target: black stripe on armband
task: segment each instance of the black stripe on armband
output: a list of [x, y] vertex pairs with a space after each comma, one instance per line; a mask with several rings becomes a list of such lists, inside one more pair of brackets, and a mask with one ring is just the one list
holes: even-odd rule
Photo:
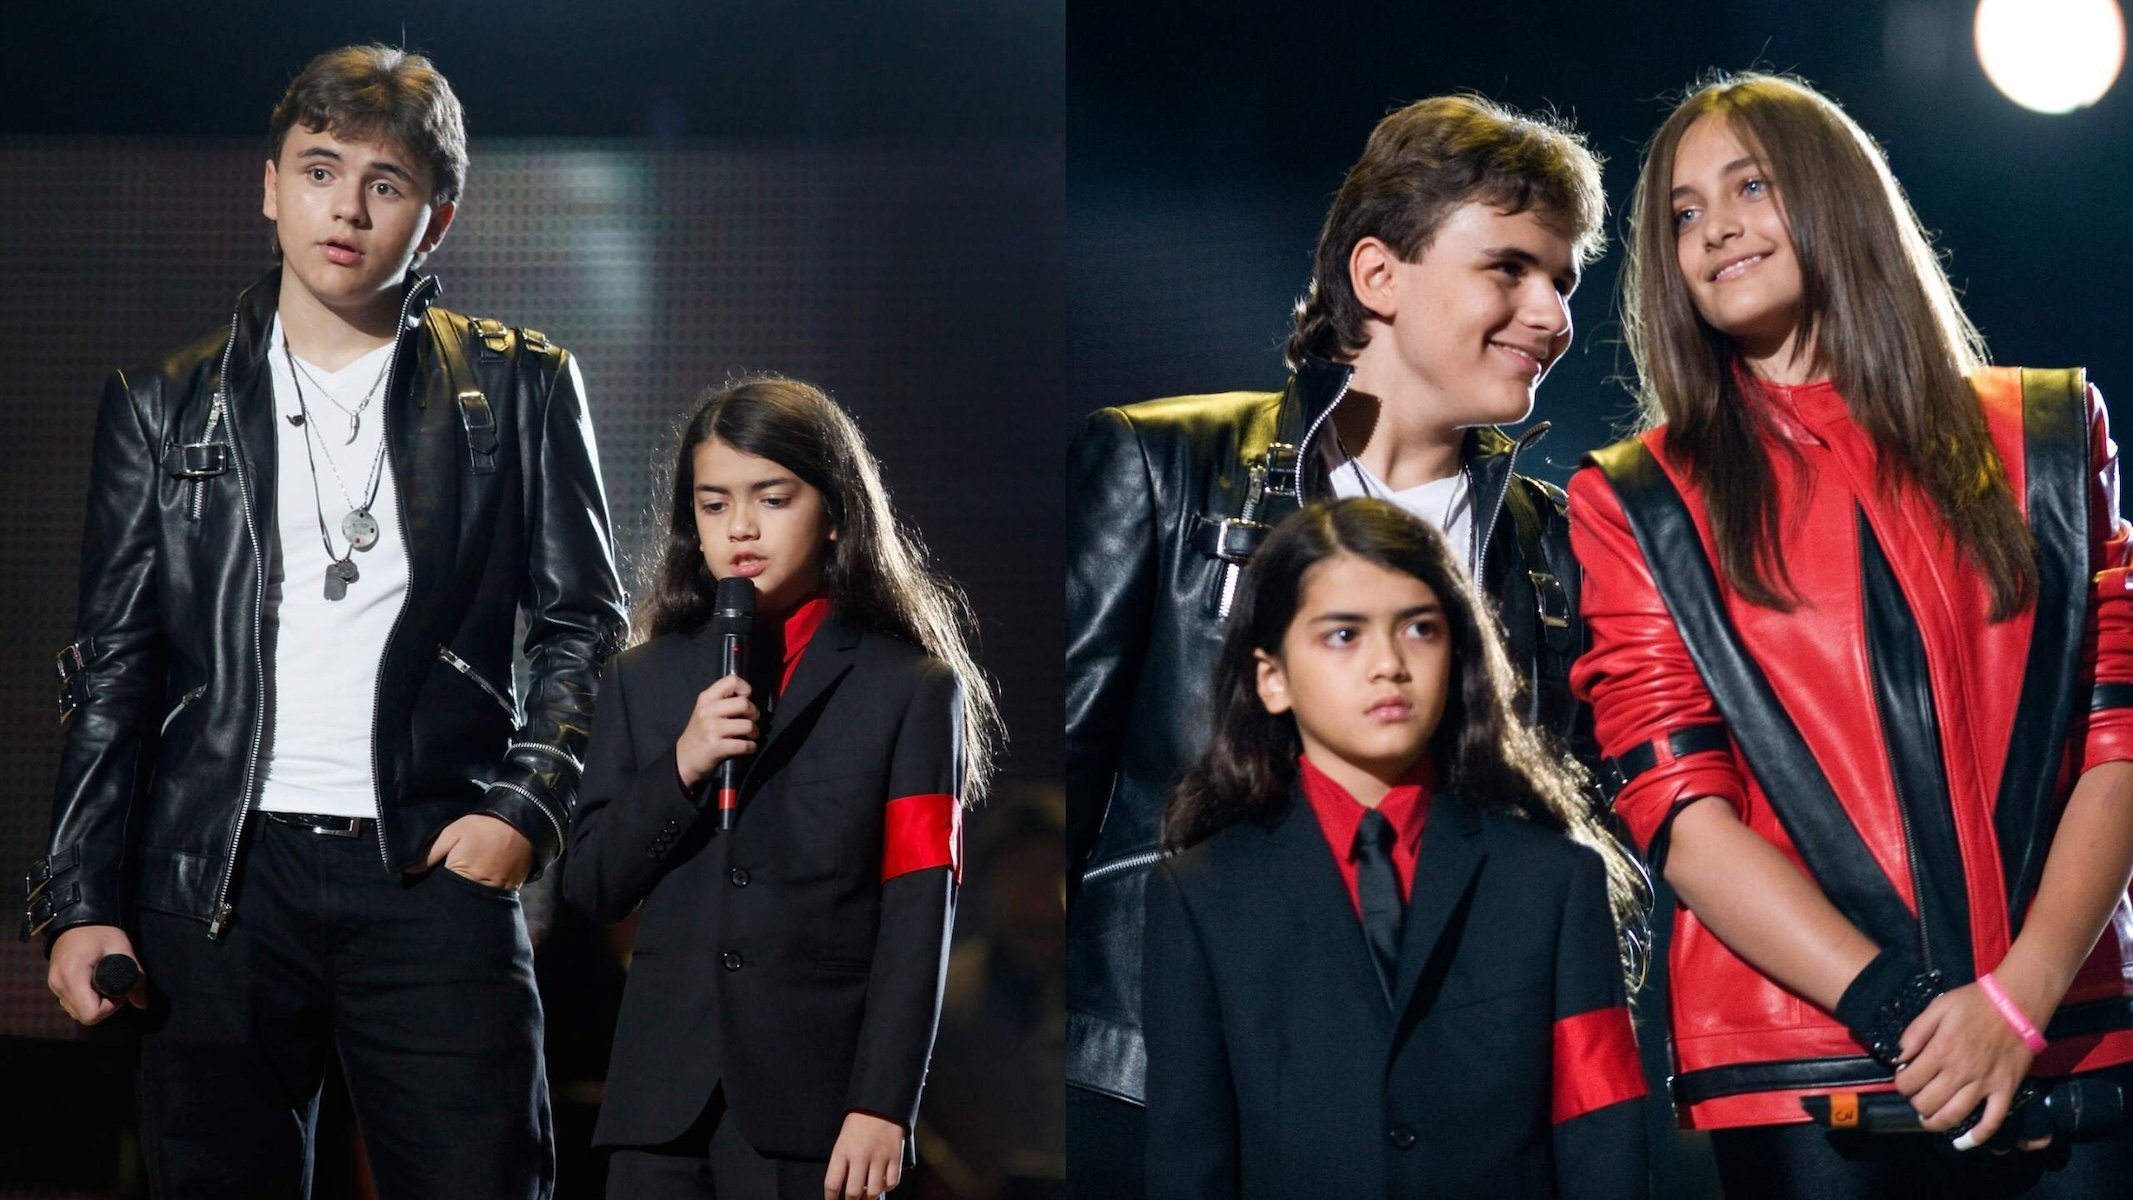
[[2089, 708], [2093, 712], [2133, 707], [2133, 684], [2123, 683], [2099, 683], [2093, 687]]
[[1603, 759], [1600, 768], [1600, 781], [1610, 800], [1639, 776], [1659, 765], [1658, 748], [1662, 741], [1668, 746], [1675, 760], [1695, 753], [1727, 750], [1731, 743], [1724, 724], [1715, 722], [1686, 726], [1672, 730], [1662, 738], [1638, 745], [1614, 757]]

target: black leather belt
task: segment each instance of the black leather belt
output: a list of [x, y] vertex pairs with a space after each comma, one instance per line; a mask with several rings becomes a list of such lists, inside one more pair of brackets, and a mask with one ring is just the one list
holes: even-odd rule
[[286, 812], [261, 809], [261, 815], [270, 821], [321, 836], [359, 838], [368, 834], [376, 818]]

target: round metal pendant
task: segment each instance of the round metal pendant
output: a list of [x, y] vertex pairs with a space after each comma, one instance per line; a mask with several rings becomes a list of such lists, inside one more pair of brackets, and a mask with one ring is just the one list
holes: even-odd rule
[[341, 531], [356, 550], [368, 550], [378, 542], [380, 535], [380, 527], [377, 521], [367, 510], [358, 509], [348, 513], [341, 522]]

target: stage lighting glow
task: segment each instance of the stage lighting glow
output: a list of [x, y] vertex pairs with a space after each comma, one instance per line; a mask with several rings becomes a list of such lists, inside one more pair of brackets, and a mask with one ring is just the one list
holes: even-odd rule
[[1989, 79], [2012, 101], [2035, 112], [2063, 114], [2096, 103], [2115, 82], [2124, 60], [2126, 27], [2116, 0], [1980, 0], [1973, 25], [1978, 56]]

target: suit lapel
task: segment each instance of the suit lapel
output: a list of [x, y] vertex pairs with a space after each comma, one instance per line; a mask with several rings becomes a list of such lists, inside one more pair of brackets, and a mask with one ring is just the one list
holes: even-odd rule
[[[854, 651], [861, 639], [861, 632], [845, 623], [833, 608], [808, 642], [789, 685], [775, 703], [767, 737], [751, 760], [743, 782], [743, 790], [761, 774], [767, 775], [784, 761], [798, 743], [793, 732], [813, 724], [812, 711], [853, 667]], [[716, 639], [705, 636], [713, 657], [712, 670], [716, 671]]]
[[1306, 977], [1318, 977], [1333, 995], [1374, 997], [1365, 1007], [1377, 1015], [1389, 1030], [1390, 1002], [1362, 932], [1361, 925], [1322, 830], [1299, 789], [1292, 789], [1292, 803], [1287, 813], [1271, 826], [1261, 847], [1269, 896], [1293, 926], [1302, 958], [1297, 967]]
[[1480, 822], [1476, 814], [1451, 793], [1434, 796], [1426, 822], [1414, 883], [1403, 927], [1394, 1013], [1404, 1013], [1413, 1000], [1419, 982], [1451, 916], [1469, 888], [1484, 859], [1479, 840]]

